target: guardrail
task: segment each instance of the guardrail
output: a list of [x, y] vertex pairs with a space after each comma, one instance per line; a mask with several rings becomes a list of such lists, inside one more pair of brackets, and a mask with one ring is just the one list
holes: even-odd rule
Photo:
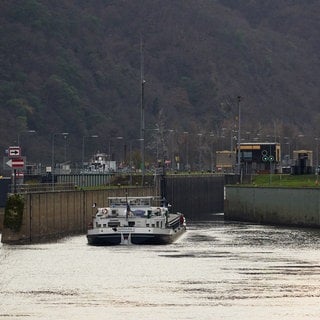
[[[76, 188], [75, 184], [71, 183], [55, 183], [53, 189], [53, 185], [50, 183], [43, 183], [39, 184], [17, 184], [14, 188], [14, 185], [10, 185], [12, 194], [15, 190], [17, 194], [18, 193], [33, 193], [37, 192], [58, 191], [71, 191], [76, 189]], [[15, 188], [16, 190], [13, 189]]]

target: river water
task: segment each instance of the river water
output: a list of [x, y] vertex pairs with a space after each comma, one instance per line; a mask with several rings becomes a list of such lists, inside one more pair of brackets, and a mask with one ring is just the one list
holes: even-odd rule
[[218, 219], [214, 221], [190, 223], [187, 233], [174, 244], [166, 246], [141, 246], [93, 247], [87, 246], [85, 235], [66, 238], [53, 243], [17, 246], [0, 245], [0, 319], [78, 319], [132, 319], [136, 320], [177, 319], [270, 319], [300, 319], [320, 319], [320, 230], [285, 228], [228, 222]]

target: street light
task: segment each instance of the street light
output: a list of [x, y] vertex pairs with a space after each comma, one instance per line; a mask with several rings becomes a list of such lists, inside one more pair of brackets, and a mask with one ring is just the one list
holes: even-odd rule
[[144, 60], [143, 49], [143, 45], [142, 36], [140, 39], [140, 56], [141, 60], [140, 63], [141, 79], [140, 77], [141, 85], [141, 99], [140, 130], [140, 136], [141, 142], [140, 146], [141, 158], [141, 167], [142, 175], [141, 184], [144, 185], [145, 167], [145, 111], [144, 92], [144, 88], [146, 81], [144, 78]]
[[315, 139], [316, 143], [316, 158], [317, 168], [316, 171], [318, 176], [319, 162], [319, 140], [320, 138], [316, 137]]
[[64, 137], [64, 162], [68, 161], [67, 160], [67, 135], [62, 136]]
[[214, 146], [214, 141], [215, 137], [214, 133], [210, 133], [211, 141], [211, 153], [210, 151], [211, 158], [211, 173], [213, 173], [214, 169], [213, 157], [214, 153], [213, 154]]
[[140, 130], [141, 150], [141, 161], [142, 181], [142, 185], [144, 184], [145, 168], [145, 115], [144, 96], [144, 86], [146, 82], [143, 78], [143, 73], [142, 71], [141, 78], [141, 126]]
[[17, 139], [17, 143], [19, 147], [21, 147], [20, 144], [21, 140], [21, 136], [24, 134], [32, 134], [37, 132], [34, 130], [25, 130], [27, 131], [22, 131], [18, 133]]
[[31, 134], [32, 133], [36, 133], [36, 131], [34, 130], [25, 130], [27, 131], [22, 131], [18, 133], [17, 139], [17, 143], [19, 147], [20, 145], [20, 138], [22, 134], [27, 133]]
[[85, 150], [85, 139], [93, 138], [97, 138], [100, 136], [96, 135], [92, 135], [88, 136], [83, 136], [82, 141], [82, 170], [84, 170], [84, 166]]
[[122, 140], [123, 138], [122, 136], [119, 136], [115, 137], [109, 138], [109, 171], [111, 167], [111, 159], [112, 161], [111, 156], [111, 140]]
[[201, 138], [203, 134], [201, 133], [196, 134], [198, 135], [199, 139], [199, 171], [202, 171], [202, 153]]
[[185, 131], [182, 133], [185, 135], [186, 151], [186, 155], [185, 162], [186, 160], [185, 170], [189, 170], [190, 169], [189, 166], [189, 141], [188, 136], [189, 132]]
[[302, 138], [306, 137], [303, 135], [305, 134], [300, 134], [296, 137], [299, 138], [295, 140], [297, 141], [296, 144], [296, 149], [299, 150], [299, 148], [303, 148], [300, 146], [302, 145], [301, 142]]
[[[287, 155], [287, 157], [286, 158], [288, 163], [286, 164], [289, 164], [289, 162], [288, 162], [291, 158], [291, 146], [290, 148], [291, 144], [289, 138], [290, 137], [285, 137], [283, 138], [286, 142], [283, 143], [288, 146]], [[283, 151], [284, 156], [286, 156], [285, 151]]]
[[66, 138], [69, 134], [70, 133], [64, 132], [60, 133], [54, 133], [52, 136], [52, 153], [51, 170], [52, 184], [52, 188], [54, 191], [54, 178], [55, 170], [54, 166], [55, 156], [54, 158], [55, 152], [55, 136], [60, 135], [61, 135]]

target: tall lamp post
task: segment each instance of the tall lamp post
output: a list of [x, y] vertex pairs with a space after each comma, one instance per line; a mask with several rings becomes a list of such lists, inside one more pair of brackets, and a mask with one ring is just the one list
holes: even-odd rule
[[25, 130], [27, 131], [22, 131], [18, 133], [17, 139], [17, 143], [19, 147], [20, 146], [21, 138], [22, 134], [28, 134], [26, 133], [31, 134], [36, 133], [36, 131], [34, 130]]
[[141, 184], [144, 185], [145, 167], [145, 118], [144, 87], [146, 82], [144, 78], [144, 60], [143, 49], [143, 45], [142, 36], [140, 39], [140, 56], [141, 62], [140, 60], [141, 82], [141, 117], [140, 122], [141, 120], [140, 129], [140, 137], [141, 167], [142, 177]]
[[241, 106], [240, 104], [242, 97], [240, 96], [237, 97], [238, 109], [238, 131], [237, 148], [238, 152], [237, 157], [237, 174], [241, 175], [241, 152], [240, 148], [241, 140]]
[[287, 166], [291, 165], [291, 149], [289, 137], [285, 137], [283, 138], [285, 142], [284, 143], [286, 146], [287, 144], [287, 154], [285, 154], [285, 150], [283, 151], [283, 155], [284, 155], [283, 159], [285, 159], [285, 165]]
[[199, 140], [198, 144], [199, 142], [199, 170], [201, 173], [202, 169], [202, 139], [201, 139], [203, 134], [202, 133], [198, 133]]
[[213, 149], [214, 151], [214, 140], [215, 136], [214, 133], [212, 133], [210, 134], [211, 140], [211, 150], [210, 154], [211, 158], [211, 173], [215, 172], [214, 171], [214, 163], [213, 158], [214, 154]]
[[100, 136], [96, 135], [91, 135], [89, 136], [83, 136], [82, 141], [82, 163], [81, 168], [82, 166], [82, 171], [84, 170], [84, 166], [85, 150], [85, 139], [93, 138], [97, 138]]
[[142, 185], [144, 184], [145, 168], [145, 124], [144, 105], [144, 86], [146, 81], [143, 78], [143, 73], [141, 76], [141, 129], [140, 133], [141, 161], [142, 181]]
[[188, 136], [189, 132], [185, 131], [183, 133], [185, 137], [186, 149], [185, 162], [186, 162], [185, 166], [185, 170], [189, 170], [189, 141]]
[[21, 136], [24, 134], [33, 134], [37, 132], [34, 130], [25, 130], [27, 131], [22, 131], [18, 133], [17, 139], [17, 143], [20, 148], [21, 148], [20, 143], [21, 145]]
[[61, 133], [54, 133], [52, 136], [52, 153], [51, 166], [51, 170], [52, 186], [52, 190], [54, 190], [54, 182], [55, 170], [54, 166], [55, 158], [55, 137], [59, 135], [63, 135], [61, 136], [65, 137], [69, 135], [69, 133], [65, 132]]
[[315, 139], [316, 143], [316, 167], [317, 165], [316, 171], [318, 177], [319, 171], [318, 173], [319, 167], [319, 140], [320, 138], [316, 137]]
[[117, 136], [119, 137], [115, 137], [109, 138], [109, 152], [108, 150], [109, 154], [109, 168], [110, 170], [111, 163], [111, 159], [112, 161], [111, 156], [111, 140], [121, 140], [124, 138], [121, 136]]

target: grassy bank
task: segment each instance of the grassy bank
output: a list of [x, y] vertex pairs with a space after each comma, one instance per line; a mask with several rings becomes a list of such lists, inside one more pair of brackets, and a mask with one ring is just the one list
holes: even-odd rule
[[256, 175], [252, 177], [252, 184], [258, 186], [269, 187], [267, 186], [278, 187], [297, 187], [295, 188], [302, 187], [320, 187], [320, 177], [315, 175], [297, 175], [275, 174], [270, 175], [266, 174], [262, 175]]

